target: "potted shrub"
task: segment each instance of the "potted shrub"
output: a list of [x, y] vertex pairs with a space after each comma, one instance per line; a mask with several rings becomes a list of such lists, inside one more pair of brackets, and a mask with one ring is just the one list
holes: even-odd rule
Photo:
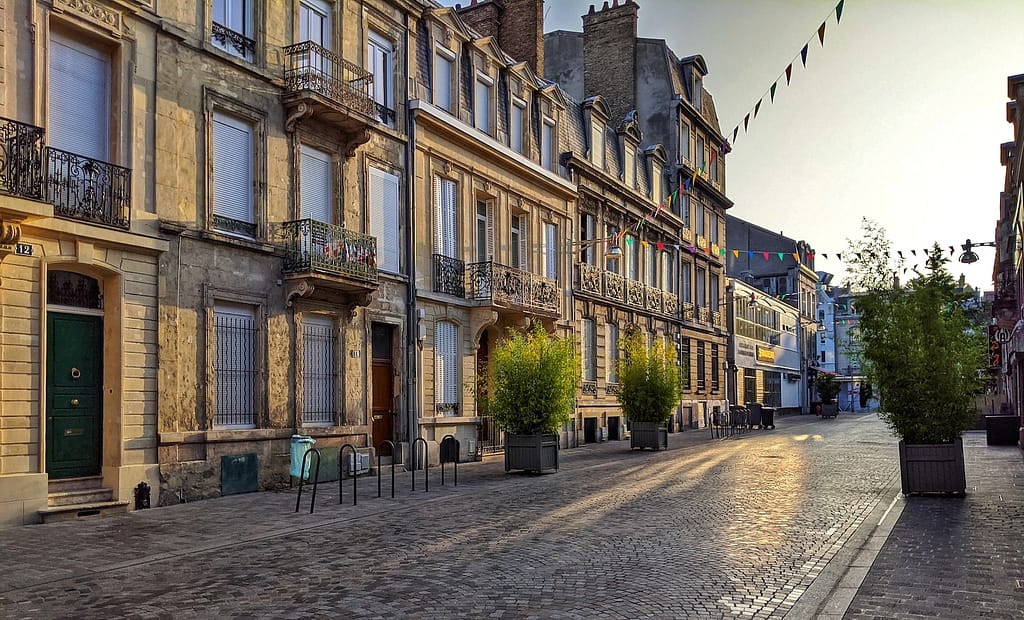
[[820, 414], [822, 418], [830, 417], [834, 418], [837, 414], [837, 406], [835, 400], [841, 389], [841, 385], [834, 375], [822, 372], [817, 375], [815, 382], [815, 387], [821, 399], [820, 410]]
[[631, 329], [624, 335], [622, 348], [623, 356], [619, 363], [619, 374], [620, 391], [617, 398], [630, 425], [630, 449], [640, 448], [667, 449], [668, 430], [666, 425], [681, 397], [682, 374], [674, 351], [660, 339], [655, 340], [653, 347], [648, 347], [643, 333], [636, 329]]
[[572, 418], [576, 387], [579, 379], [580, 365], [570, 340], [548, 334], [537, 322], [527, 334], [510, 330], [505, 339], [498, 343], [491, 357], [490, 366], [488, 409], [496, 424], [505, 430], [505, 469], [539, 472], [558, 468], [558, 430]]
[[877, 287], [858, 301], [860, 340], [867, 373], [880, 398], [880, 416], [900, 439], [899, 450], [903, 493], [965, 493], [966, 485], [961, 432], [973, 426], [977, 416], [973, 399], [979, 388], [978, 369], [985, 364], [984, 334], [970, 327], [962, 305], [965, 296], [957, 291], [954, 280], [946, 268], [941, 249], [936, 244], [929, 253], [926, 273], [919, 274], [902, 287], [895, 281], [888, 287]]

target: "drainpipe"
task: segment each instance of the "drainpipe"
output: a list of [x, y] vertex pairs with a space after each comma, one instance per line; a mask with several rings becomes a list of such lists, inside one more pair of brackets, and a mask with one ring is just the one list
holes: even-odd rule
[[409, 58], [411, 41], [409, 17], [407, 12], [404, 17], [406, 42], [403, 58], [404, 74], [407, 86], [405, 104], [407, 133], [406, 154], [406, 163], [407, 177], [405, 185], [406, 222], [405, 251], [407, 275], [407, 297], [406, 352], [406, 401], [407, 421], [406, 438], [410, 451], [410, 462], [413, 442], [418, 434], [417, 422], [418, 416], [418, 321], [416, 301], [416, 268], [414, 204], [415, 193], [413, 188], [416, 176], [415, 168], [416, 132], [415, 117], [408, 104], [410, 76], [409, 71]]

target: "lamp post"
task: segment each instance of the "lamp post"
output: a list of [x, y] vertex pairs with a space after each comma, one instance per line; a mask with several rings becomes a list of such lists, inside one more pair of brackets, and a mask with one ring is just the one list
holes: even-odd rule
[[973, 247], [996, 247], [996, 242], [992, 241], [988, 242], [976, 242], [972, 243], [971, 239], [966, 239], [964, 244], [961, 245], [963, 252], [958, 258], [958, 261], [965, 264], [971, 264], [979, 260], [978, 254], [973, 251]]

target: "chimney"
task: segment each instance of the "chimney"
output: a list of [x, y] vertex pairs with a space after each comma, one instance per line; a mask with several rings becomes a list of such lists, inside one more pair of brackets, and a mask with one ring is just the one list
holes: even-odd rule
[[621, 119], [630, 111], [636, 109], [635, 83], [636, 77], [636, 47], [638, 5], [632, 0], [615, 0], [610, 8], [607, 0], [599, 11], [592, 4], [587, 14], [583, 16], [584, 52], [584, 96], [601, 95], [608, 105], [612, 119]]
[[544, 42], [543, 37], [543, 0], [473, 0], [469, 6], [456, 5], [456, 11], [467, 24], [482, 36], [495, 36], [500, 48], [516, 61], [524, 61], [530, 64], [536, 74], [543, 77]]
[[469, 6], [455, 5], [456, 12], [465, 23], [483, 37], [499, 37], [499, 26], [504, 5], [500, 0], [473, 0]]

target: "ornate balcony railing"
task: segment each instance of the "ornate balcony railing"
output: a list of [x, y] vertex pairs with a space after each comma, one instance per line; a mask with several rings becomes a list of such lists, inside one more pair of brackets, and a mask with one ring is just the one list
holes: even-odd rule
[[599, 267], [585, 263], [578, 263], [578, 279], [577, 284], [580, 291], [589, 293], [602, 294], [602, 274], [605, 272]]
[[218, 46], [227, 50], [232, 51], [247, 60], [252, 61], [254, 57], [256, 44], [254, 40], [223, 25], [213, 21], [211, 29], [211, 38]]
[[669, 315], [676, 316], [679, 312], [679, 304], [678, 297], [675, 293], [664, 292], [663, 295], [664, 313]]
[[598, 387], [596, 381], [582, 381], [581, 384], [581, 393], [586, 395], [598, 396]]
[[379, 280], [376, 265], [376, 237], [310, 219], [283, 222], [281, 227], [286, 253], [283, 270], [288, 273], [305, 272], [318, 272], [339, 275], [374, 284]]
[[465, 289], [466, 266], [464, 261], [438, 254], [433, 254], [433, 291], [463, 298], [467, 295]]
[[38, 200], [43, 198], [43, 128], [0, 117], [0, 193]]
[[383, 104], [374, 102], [375, 116], [381, 123], [390, 127], [394, 125], [396, 117], [396, 113], [395, 110], [388, 107]]
[[681, 231], [682, 240], [687, 243], [693, 243], [694, 239], [694, 234], [692, 230], [688, 227], [683, 227]]
[[614, 272], [606, 271], [604, 274], [605, 296], [610, 299], [624, 302], [626, 298], [626, 282], [625, 277]]
[[693, 321], [695, 318], [694, 309], [694, 305], [690, 302], [681, 302], [682, 320], [687, 321]]
[[332, 51], [310, 41], [306, 41], [283, 48], [288, 59], [285, 75], [286, 89], [290, 92], [311, 91], [371, 118], [377, 117], [376, 104], [367, 92], [374, 76], [364, 69], [342, 58]]
[[645, 290], [646, 309], [652, 311], [659, 312], [663, 312], [663, 301], [661, 289], [652, 286], [646, 285]]
[[675, 316], [679, 314], [679, 299], [677, 295], [635, 280], [628, 279], [621, 275], [586, 263], [577, 263], [577, 276], [575, 287], [577, 292], [601, 296], [607, 300], [630, 304], [646, 310]]
[[710, 323], [710, 311], [708, 307], [698, 307], [698, 321], [703, 324], [707, 324]]
[[559, 293], [557, 282], [520, 269], [514, 268], [491, 261], [469, 263], [466, 267], [466, 298], [475, 300], [486, 301], [554, 313], [559, 312]]
[[725, 323], [724, 318], [725, 318], [723, 313], [719, 311], [712, 311], [712, 323], [716, 328], [721, 329], [725, 329]]
[[126, 230], [130, 228], [131, 186], [131, 170], [126, 168], [57, 149], [47, 147], [47, 162], [46, 198], [54, 207], [55, 214], [61, 217], [87, 221]]
[[643, 308], [645, 305], [645, 285], [641, 282], [633, 280], [627, 280], [627, 302], [631, 305]]
[[621, 393], [621, 384], [609, 382], [605, 387], [605, 391], [607, 395], [616, 395]]

